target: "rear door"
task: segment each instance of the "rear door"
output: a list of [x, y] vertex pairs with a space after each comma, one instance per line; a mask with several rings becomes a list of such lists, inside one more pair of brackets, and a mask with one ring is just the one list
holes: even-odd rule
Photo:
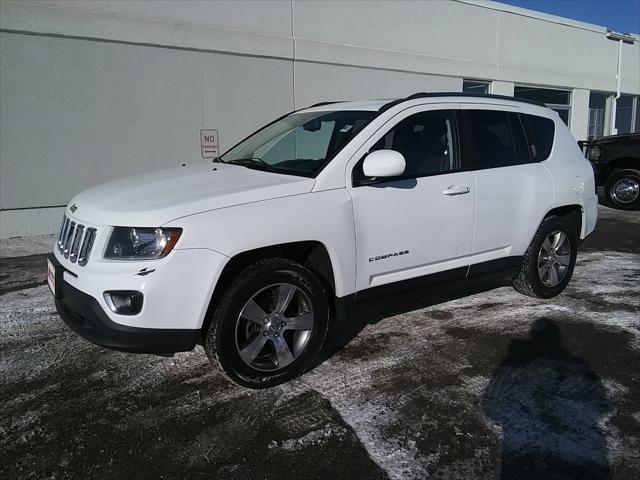
[[553, 187], [551, 177], [543, 163], [534, 159], [526, 135], [526, 120], [519, 108], [486, 105], [466, 104], [463, 113], [466, 137], [470, 148], [472, 167], [475, 178], [476, 201], [475, 234], [472, 250], [471, 265], [507, 257], [516, 257], [524, 254], [531, 240], [532, 224], [539, 222], [546, 208], [553, 200]]

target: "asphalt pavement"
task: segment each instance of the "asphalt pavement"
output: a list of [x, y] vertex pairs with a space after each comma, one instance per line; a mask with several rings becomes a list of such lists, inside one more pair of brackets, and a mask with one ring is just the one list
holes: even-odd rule
[[170, 357], [119, 353], [94, 346], [71, 332], [57, 316], [46, 282], [44, 255], [0, 258], [0, 478], [245, 479], [534, 479], [640, 479], [640, 212], [623, 212], [601, 207], [597, 231], [582, 244], [572, 282], [562, 295], [546, 301], [524, 297], [507, 285], [483, 285], [437, 298], [427, 293], [389, 299], [332, 328], [323, 362], [307, 374], [287, 384], [269, 390], [251, 391], [234, 385], [212, 370], [202, 348]]

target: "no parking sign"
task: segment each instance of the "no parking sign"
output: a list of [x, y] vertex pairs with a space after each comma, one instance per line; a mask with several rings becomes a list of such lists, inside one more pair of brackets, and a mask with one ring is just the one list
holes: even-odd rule
[[215, 158], [219, 156], [218, 131], [214, 129], [200, 129], [201, 152], [202, 158]]

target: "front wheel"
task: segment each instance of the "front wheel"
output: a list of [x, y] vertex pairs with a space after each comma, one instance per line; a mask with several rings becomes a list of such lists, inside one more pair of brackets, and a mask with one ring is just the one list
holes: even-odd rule
[[526, 295], [539, 298], [551, 298], [561, 293], [570, 281], [574, 268], [577, 256], [577, 236], [574, 225], [562, 217], [550, 216], [543, 221], [535, 235], [523, 259], [521, 267], [517, 277], [513, 281], [513, 285], [516, 290]]
[[274, 258], [258, 261], [242, 271], [235, 282], [228, 288], [215, 311], [205, 339], [205, 350], [211, 361], [219, 366], [229, 378], [240, 385], [252, 388], [265, 388], [274, 386], [292, 379], [314, 365], [327, 332], [329, 311], [327, 304], [327, 297], [322, 284], [313, 273], [303, 266], [290, 260]]
[[619, 209], [630, 210], [635, 210], [640, 209], [640, 171], [633, 169], [623, 169], [614, 172], [607, 181], [605, 187], [606, 194], [609, 201], [613, 206]]

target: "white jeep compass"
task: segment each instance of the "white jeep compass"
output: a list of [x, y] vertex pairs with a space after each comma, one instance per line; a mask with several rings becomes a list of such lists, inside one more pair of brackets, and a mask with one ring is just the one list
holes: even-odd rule
[[511, 276], [513, 286], [523, 294], [544, 298], [560, 294], [571, 278], [579, 242], [593, 231], [598, 215], [593, 170], [558, 114], [540, 104], [501, 96], [420, 93], [400, 100], [323, 103], [283, 116], [237, 144], [213, 163], [178, 167], [114, 181], [76, 195], [66, 210], [54, 254], [50, 255], [48, 275], [59, 315], [75, 332], [98, 345], [130, 352], [167, 353], [190, 350], [202, 343], [210, 359], [238, 384], [256, 388], [273, 386], [299, 375], [315, 363], [332, 317], [341, 317], [366, 296], [380, 297], [389, 286], [404, 288], [426, 278], [429, 284], [464, 283], [495, 272]]

